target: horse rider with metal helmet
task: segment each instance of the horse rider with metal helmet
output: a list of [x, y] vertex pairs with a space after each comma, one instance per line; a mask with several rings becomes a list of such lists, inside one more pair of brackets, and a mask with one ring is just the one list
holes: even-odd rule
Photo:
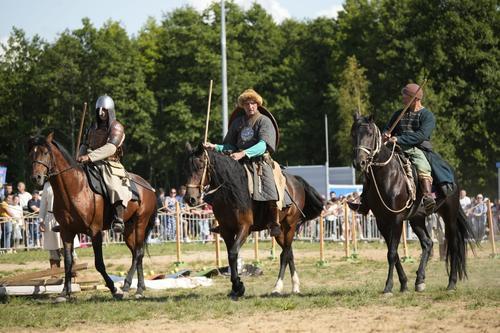
[[124, 222], [123, 218], [124, 210], [131, 199], [132, 195], [130, 188], [130, 181], [123, 166], [120, 162], [120, 159], [123, 154], [122, 146], [125, 138], [124, 128], [122, 124], [116, 120], [115, 111], [115, 105], [113, 100], [110, 96], [104, 95], [97, 99], [95, 110], [95, 120], [87, 130], [83, 144], [80, 147], [80, 153], [77, 161], [83, 163], [93, 163], [99, 170], [106, 185], [107, 193], [110, 202], [113, 206], [115, 214], [111, 226], [115, 232], [120, 233], [124, 231]]
[[[222, 144], [205, 143], [204, 148], [227, 153], [232, 159], [243, 162], [253, 177], [253, 190], [252, 197], [254, 201], [268, 202], [269, 219], [267, 224], [270, 229], [271, 236], [278, 236], [281, 232], [279, 221], [279, 209], [277, 203], [279, 196], [273, 172], [276, 167], [270, 155], [275, 152], [279, 139], [279, 130], [276, 121], [270, 112], [263, 107], [263, 98], [251, 88], [243, 92], [238, 98], [238, 106], [231, 115], [229, 128]], [[211, 231], [220, 232], [217, 227]]]
[[[401, 91], [403, 104], [407, 105], [415, 95], [414, 100], [407, 111], [396, 126], [393, 133], [388, 133], [388, 131], [401, 113], [402, 109], [395, 112], [383, 130], [383, 138], [399, 145], [414, 165], [417, 171], [420, 186], [423, 196], [423, 205], [425, 209], [426, 215], [431, 214], [437, 205], [432, 195], [432, 188], [433, 178], [431, 173], [433, 171], [427, 157], [428, 154], [435, 154], [432, 150], [432, 145], [430, 141], [431, 135], [436, 125], [435, 117], [432, 112], [422, 105], [423, 91], [418, 84], [410, 83], [405, 86]], [[363, 214], [367, 214], [369, 210], [363, 191], [360, 204], [348, 202], [350, 208]], [[438, 166], [443, 166], [446, 175], [442, 177], [443, 181], [438, 183], [453, 183], [453, 179], [448, 173], [447, 167], [442, 163]], [[435, 163], [442, 162], [441, 158], [434, 158]]]

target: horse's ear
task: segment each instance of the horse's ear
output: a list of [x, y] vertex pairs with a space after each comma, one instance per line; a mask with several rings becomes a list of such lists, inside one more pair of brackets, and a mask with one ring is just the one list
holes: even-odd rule
[[185, 143], [185, 148], [188, 153], [191, 153], [193, 150], [191, 144], [188, 142]]
[[370, 123], [373, 122], [374, 122], [374, 116], [375, 115], [371, 114], [367, 117], [367, 119]]
[[47, 142], [51, 143], [54, 137], [54, 132], [52, 132], [48, 134], [46, 139], [47, 141]]

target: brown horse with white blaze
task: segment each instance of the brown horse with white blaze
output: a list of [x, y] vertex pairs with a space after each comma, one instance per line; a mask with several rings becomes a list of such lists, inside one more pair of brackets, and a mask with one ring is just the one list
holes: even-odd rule
[[[89, 185], [85, 171], [67, 152], [62, 145], [56, 142], [52, 133], [45, 137], [36, 137], [30, 140], [29, 153], [32, 165], [32, 180], [41, 187], [45, 181], [49, 181], [53, 189], [54, 197], [53, 213], [60, 226], [60, 233], [64, 246], [65, 281], [62, 299], [70, 298], [71, 290], [71, 271], [73, 263], [73, 240], [77, 234], [85, 234], [91, 237], [95, 258], [95, 267], [101, 273], [107, 286], [115, 298], [120, 298], [124, 295], [118, 291], [113, 282], [106, 272], [102, 250], [102, 231], [110, 228], [112, 217], [112, 209], [105, 199], [100, 195], [93, 192]], [[124, 214], [125, 225], [124, 240], [131, 252], [133, 259], [122, 289], [126, 293], [129, 289], [135, 272], [137, 269], [138, 279], [136, 298], [142, 297], [145, 288], [142, 263], [147, 237], [153, 226], [156, 215], [156, 196], [150, 185], [139, 176], [129, 173], [130, 180], [137, 184], [140, 201], [130, 201]]]
[[[252, 200], [248, 186], [247, 174], [242, 164], [228, 156], [217, 152], [205, 150], [201, 144], [195, 149], [188, 147], [188, 156], [185, 167], [187, 175], [187, 192], [184, 199], [189, 205], [194, 206], [200, 204], [205, 198], [212, 205], [215, 217], [219, 223], [221, 236], [226, 244], [231, 275], [232, 289], [229, 295], [233, 300], [244, 295], [245, 288], [243, 283], [238, 276], [237, 264], [238, 252], [248, 236], [253, 231], [267, 230], [268, 216], [273, 213], [266, 202], [257, 202]], [[281, 234], [275, 239], [281, 248], [279, 276], [272, 293], [281, 293], [283, 288], [283, 278], [288, 264], [292, 278], [292, 290], [295, 294], [300, 292], [300, 282], [295, 267], [292, 248], [292, 244], [295, 233], [301, 223], [319, 216], [323, 208], [322, 198], [317, 191], [313, 188], [301, 177], [285, 174], [288, 192], [293, 203], [281, 211], [279, 217], [281, 228]], [[204, 193], [209, 193], [206, 198]]]

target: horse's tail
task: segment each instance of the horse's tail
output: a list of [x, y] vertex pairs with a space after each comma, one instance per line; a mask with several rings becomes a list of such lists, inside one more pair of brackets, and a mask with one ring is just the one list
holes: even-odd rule
[[303, 220], [306, 221], [314, 219], [320, 215], [324, 207], [323, 200], [321, 196], [306, 180], [299, 176], [295, 176], [297, 180], [301, 183], [304, 188], [305, 196], [305, 201], [304, 206], [302, 210], [305, 216]]
[[473, 247], [474, 234], [466, 216], [460, 205], [458, 205], [458, 212], [456, 220], [456, 225], [451, 225], [446, 228], [445, 231], [447, 242], [447, 249], [446, 262], [448, 274], [452, 270], [457, 270], [460, 280], [467, 278], [466, 261], [466, 251], [467, 245], [468, 243], [473, 251], [476, 249]]

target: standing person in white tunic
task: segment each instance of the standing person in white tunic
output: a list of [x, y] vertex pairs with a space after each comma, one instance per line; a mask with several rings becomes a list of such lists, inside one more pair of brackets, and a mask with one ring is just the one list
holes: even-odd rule
[[[47, 181], [44, 185], [40, 203], [39, 218], [40, 223], [39, 225], [40, 231], [44, 233], [43, 242], [43, 248], [49, 251], [49, 257], [50, 267], [53, 268], [60, 267], [63, 244], [59, 233], [51, 230], [56, 226], [58, 226], [58, 222], [56, 221], [52, 211], [54, 198], [53, 191], [49, 181]], [[81, 247], [77, 236], [75, 237], [74, 244], [74, 248]], [[73, 258], [76, 259], [76, 252], [73, 251]]]

